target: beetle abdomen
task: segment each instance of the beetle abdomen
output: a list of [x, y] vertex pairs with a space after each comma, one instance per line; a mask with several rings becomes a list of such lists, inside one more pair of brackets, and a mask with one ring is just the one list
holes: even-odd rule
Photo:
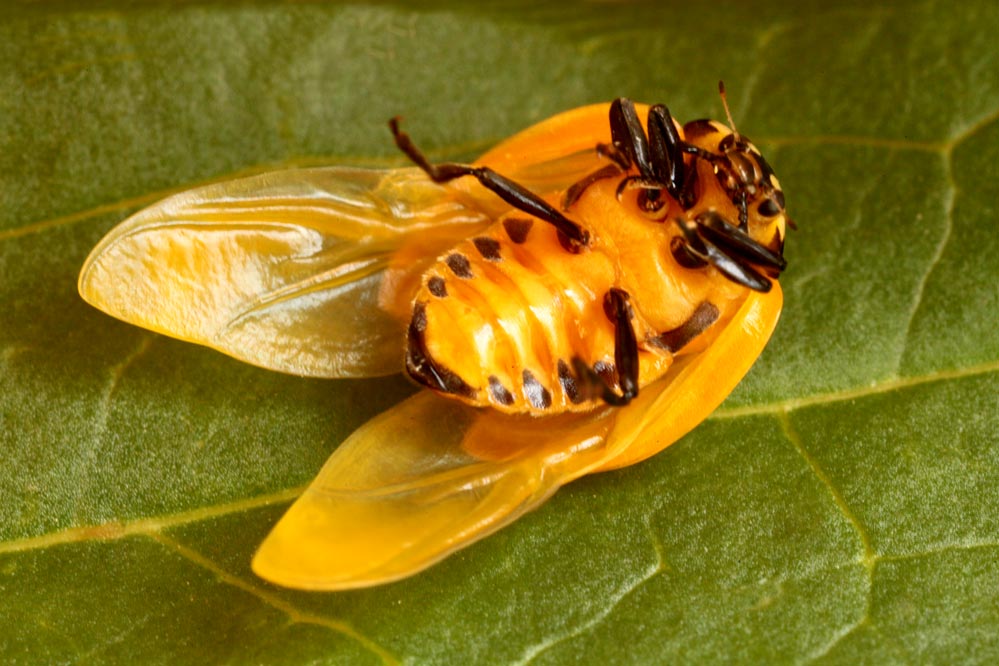
[[406, 366], [409, 374], [419, 383], [477, 405], [490, 406], [505, 412], [540, 414], [593, 407], [572, 373], [572, 360], [579, 357], [592, 366], [611, 370], [614, 354], [614, 327], [602, 312], [602, 296], [613, 284], [615, 274], [612, 262], [599, 250], [576, 255], [563, 248], [555, 231], [540, 221], [517, 217], [504, 219], [482, 235], [463, 242], [444, 255], [425, 274], [416, 298], [408, 338]]

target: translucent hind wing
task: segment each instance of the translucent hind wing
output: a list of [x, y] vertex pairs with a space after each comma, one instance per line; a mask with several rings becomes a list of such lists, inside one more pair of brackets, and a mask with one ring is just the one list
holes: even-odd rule
[[467, 452], [466, 439], [495, 429], [498, 414], [483, 412], [424, 391], [363, 426], [338, 448], [306, 491], [285, 514], [261, 546], [253, 561], [253, 570], [264, 579], [284, 586], [313, 590], [351, 589], [387, 582], [410, 575], [506, 525], [545, 500], [562, 484], [584, 473], [602, 459], [606, 418], [562, 419], [561, 430], [553, 424], [542, 434], [531, 417], [501, 419], [505, 434], [521, 438], [522, 445], [501, 459], [480, 459]]
[[[110, 232], [88, 257], [79, 277], [79, 292], [89, 303], [124, 321], [215, 349], [258, 366], [305, 376], [334, 377], [388, 374], [399, 370], [403, 322], [420, 275], [436, 256], [507, 211], [510, 207], [470, 178], [445, 186], [434, 184], [418, 169], [373, 170], [332, 167], [278, 171], [204, 186], [168, 198], [132, 216]], [[478, 161], [506, 172], [543, 196], [553, 196], [602, 163], [593, 148], [606, 131], [606, 110], [596, 106], [556, 116], [512, 137]]]
[[301, 375], [323, 377], [381, 375], [399, 371], [401, 361], [402, 321], [415, 280], [436, 254], [490, 223], [490, 219], [460, 192], [430, 182], [419, 169], [371, 170], [332, 167], [279, 171], [205, 186], [170, 197], [132, 216], [110, 232], [92, 252], [79, 275], [79, 290], [84, 299], [113, 316], [158, 332], [211, 347], [258, 366]]
[[675, 366], [677, 370], [644, 390], [629, 406], [542, 418], [507, 416], [488, 410], [478, 410], [424, 391], [361, 427], [336, 450], [312, 484], [282, 518], [260, 548], [253, 562], [254, 572], [271, 582], [300, 589], [332, 590], [356, 588], [388, 582], [411, 575], [503, 527], [549, 498], [559, 487], [587, 473], [631, 464], [664, 449], [703, 420], [738, 382], [766, 344], [781, 309], [780, 289], [767, 295], [752, 293], [708, 349]]
[[[124, 321], [215, 349], [258, 366], [305, 376], [342, 377], [388, 374], [400, 370], [403, 324], [421, 273], [439, 254], [509, 210], [509, 206], [469, 177], [445, 186], [434, 184], [418, 169], [373, 170], [332, 167], [278, 171], [209, 185], [175, 195], [137, 213], [110, 232], [88, 257], [79, 277], [79, 293], [91, 304]], [[593, 146], [608, 139], [607, 105], [596, 105], [561, 114], [525, 130], [491, 150], [479, 160], [551, 199], [602, 163]]]

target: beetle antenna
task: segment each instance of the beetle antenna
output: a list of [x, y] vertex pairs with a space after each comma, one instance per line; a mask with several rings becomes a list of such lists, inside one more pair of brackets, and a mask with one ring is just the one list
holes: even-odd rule
[[737, 141], [741, 139], [740, 135], [733, 120], [727, 100], [726, 89], [723, 81], [719, 80], [719, 92], [727, 117], [728, 121]]

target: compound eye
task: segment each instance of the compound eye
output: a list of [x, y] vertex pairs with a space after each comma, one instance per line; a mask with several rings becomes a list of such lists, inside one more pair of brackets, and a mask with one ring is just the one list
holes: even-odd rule
[[767, 218], [775, 216], [779, 214], [781, 209], [777, 202], [772, 198], [765, 199], [758, 205], [757, 210], [760, 215]]

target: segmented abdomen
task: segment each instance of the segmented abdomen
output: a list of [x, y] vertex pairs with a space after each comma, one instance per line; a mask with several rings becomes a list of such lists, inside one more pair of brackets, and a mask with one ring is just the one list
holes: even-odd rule
[[495, 224], [483, 235], [460, 243], [426, 272], [416, 298], [408, 336], [407, 371], [420, 383], [478, 405], [487, 405], [508, 413], [548, 413], [592, 407], [572, 374], [572, 360], [579, 357], [613, 382], [614, 326], [603, 313], [603, 295], [614, 285], [615, 269], [611, 259], [596, 249], [575, 255], [562, 246], [554, 229], [534, 219], [512, 217]]

